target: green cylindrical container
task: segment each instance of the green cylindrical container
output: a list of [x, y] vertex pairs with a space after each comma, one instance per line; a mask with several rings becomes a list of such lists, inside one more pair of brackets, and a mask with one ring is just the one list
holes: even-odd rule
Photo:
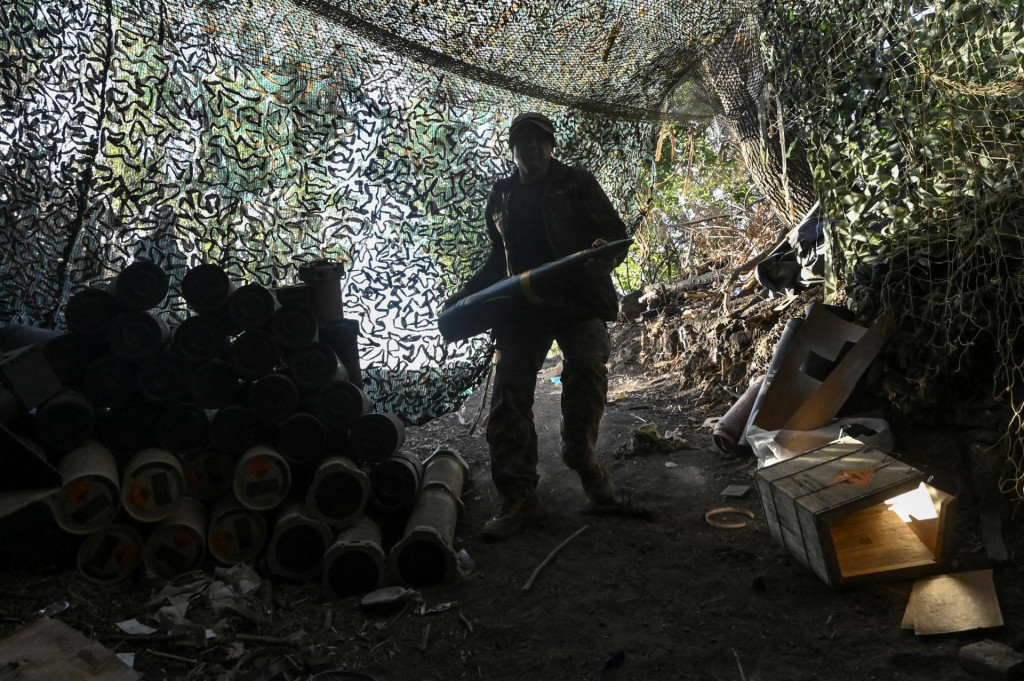
[[171, 345], [173, 350], [195, 363], [202, 363], [225, 355], [229, 347], [229, 339], [221, 323], [211, 315], [194, 315], [186, 319], [173, 329]]
[[312, 393], [320, 391], [327, 387], [333, 382], [347, 380], [348, 376], [346, 369], [330, 346], [324, 343], [316, 342], [311, 342], [296, 348], [289, 358], [288, 363], [288, 372], [295, 384], [305, 391]]
[[79, 572], [90, 581], [103, 584], [110, 584], [122, 581], [133, 574], [142, 561], [143, 541], [139, 531], [128, 525], [116, 523], [106, 526], [86, 536], [77, 552], [77, 567]]
[[397, 581], [410, 587], [422, 587], [453, 580], [457, 573], [456, 555], [452, 544], [462, 502], [443, 486], [422, 487], [411, 514], [403, 538], [391, 549], [388, 559], [391, 572]]
[[267, 535], [266, 521], [260, 512], [245, 507], [234, 498], [233, 494], [229, 494], [214, 503], [209, 514], [209, 523], [207, 531], [207, 546], [212, 556], [220, 563], [228, 565], [252, 561], [261, 553], [266, 543]]
[[69, 388], [62, 390], [45, 401], [37, 408], [33, 424], [33, 430], [36, 441], [49, 452], [58, 453], [68, 452], [85, 442], [93, 433], [96, 421], [95, 412], [89, 401], [75, 390]]
[[241, 391], [242, 382], [236, 370], [226, 361], [222, 359], [213, 359], [199, 365], [193, 370], [190, 386], [191, 399], [204, 409], [220, 409], [229, 405], [237, 398]]
[[104, 289], [89, 287], [79, 291], [70, 297], [64, 311], [66, 324], [70, 332], [96, 337], [105, 337], [108, 333], [123, 308], [116, 297]]
[[405, 426], [401, 419], [396, 415], [388, 413], [369, 413], [359, 418], [352, 427], [350, 438], [353, 449], [354, 456], [360, 460], [375, 463], [381, 462], [398, 451], [405, 439]]
[[178, 455], [184, 454], [198, 450], [208, 440], [209, 418], [205, 410], [193, 403], [187, 402], [180, 402], [166, 407], [155, 421], [155, 434], [160, 447]]
[[310, 306], [306, 304], [291, 302], [284, 302], [279, 291], [278, 297], [282, 300], [282, 304], [275, 312], [271, 320], [271, 330], [280, 346], [284, 348], [296, 348], [317, 340], [318, 336], [318, 331], [316, 315]]
[[231, 492], [235, 465], [235, 457], [229, 453], [213, 449], [207, 449], [182, 456], [181, 463], [186, 486], [185, 495], [204, 501], [214, 501]]
[[234, 290], [228, 298], [226, 304], [227, 313], [232, 322], [238, 327], [246, 331], [268, 327], [271, 320], [279, 305], [275, 295], [267, 288], [257, 283], [248, 283]]
[[131, 363], [154, 357], [166, 346], [170, 338], [170, 329], [164, 320], [152, 313], [139, 311], [123, 311], [112, 324], [107, 337], [113, 354]]
[[156, 527], [145, 540], [143, 550], [143, 561], [147, 569], [158, 576], [169, 579], [199, 567], [204, 559], [206, 547], [207, 515], [206, 507], [201, 501], [186, 496], [181, 501], [173, 513]]
[[396, 513], [407, 510], [414, 505], [424, 471], [423, 463], [413, 454], [399, 451], [376, 465], [369, 474], [372, 488], [372, 502], [375, 508], [385, 513]]
[[322, 422], [310, 413], [298, 412], [283, 421], [278, 428], [277, 439], [277, 448], [291, 465], [310, 465], [319, 462], [323, 457], [326, 451], [328, 438], [327, 432]]
[[333, 538], [333, 533], [327, 524], [309, 514], [302, 502], [288, 502], [276, 523], [266, 553], [267, 563], [272, 574], [295, 581], [309, 581], [318, 577], [321, 572], [323, 557]]
[[222, 267], [211, 263], [204, 263], [188, 270], [181, 281], [181, 290], [182, 296], [191, 309], [199, 313], [213, 312], [224, 307], [236, 287]]
[[124, 267], [105, 289], [113, 296], [126, 308], [137, 310], [148, 310], [160, 304], [167, 295], [169, 287], [169, 275], [158, 265], [152, 261], [138, 260]]
[[371, 486], [368, 476], [352, 461], [343, 457], [330, 457], [319, 466], [306, 493], [306, 504], [310, 514], [337, 529], [343, 529], [353, 524], [362, 513], [371, 495]]
[[62, 487], [52, 496], [52, 506], [56, 522], [64, 530], [73, 534], [89, 534], [113, 522], [120, 510], [120, 491], [117, 462], [112, 452], [98, 441], [92, 440], [63, 456], [58, 465], [63, 481]]
[[334, 381], [318, 393], [314, 399], [316, 415], [329, 427], [342, 428], [350, 428], [362, 417], [370, 413], [372, 409], [372, 402], [365, 392], [351, 382], [345, 381]]
[[230, 364], [243, 379], [254, 380], [271, 373], [281, 364], [280, 352], [273, 335], [267, 331], [256, 329], [245, 331], [234, 339], [230, 346], [228, 354]]
[[170, 516], [184, 497], [185, 481], [179, 460], [172, 453], [156, 448], [150, 448], [138, 452], [125, 464], [122, 477], [121, 492], [122, 506], [131, 517], [144, 522], [157, 522]]
[[250, 385], [246, 402], [249, 409], [258, 420], [268, 425], [275, 425], [280, 423], [296, 412], [300, 401], [300, 393], [293, 381], [287, 376], [281, 373], [270, 373], [254, 381]]
[[333, 543], [326, 551], [323, 562], [322, 588], [326, 597], [337, 599], [368, 593], [383, 585], [386, 575], [386, 557], [381, 546], [381, 530], [375, 521], [364, 514], [352, 526], [340, 532]]
[[284, 501], [290, 489], [291, 479], [289, 465], [277, 450], [267, 445], [260, 444], [249, 448], [245, 453], [240, 456], [236, 464], [233, 479], [233, 488], [236, 498], [245, 506], [254, 510], [266, 510], [276, 507]]

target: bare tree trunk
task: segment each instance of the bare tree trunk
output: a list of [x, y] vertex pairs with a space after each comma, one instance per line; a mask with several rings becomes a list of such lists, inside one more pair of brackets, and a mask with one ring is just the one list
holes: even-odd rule
[[771, 88], [764, 81], [764, 73], [756, 35], [749, 25], [744, 25], [731, 35], [724, 38], [706, 54], [703, 63], [706, 88], [718, 98], [717, 120], [733, 135], [752, 180], [765, 196], [773, 213], [785, 225], [794, 227], [816, 202], [811, 170], [806, 158], [785, 156], [792, 137], [787, 135], [774, 98], [767, 96]]

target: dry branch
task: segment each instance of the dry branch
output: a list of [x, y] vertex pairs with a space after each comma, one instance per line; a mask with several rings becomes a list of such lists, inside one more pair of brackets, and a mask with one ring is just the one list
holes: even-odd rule
[[540, 573], [566, 545], [572, 541], [576, 537], [588, 529], [589, 525], [584, 525], [551, 551], [548, 555], [534, 571], [522, 589], [525, 592], [529, 590]]

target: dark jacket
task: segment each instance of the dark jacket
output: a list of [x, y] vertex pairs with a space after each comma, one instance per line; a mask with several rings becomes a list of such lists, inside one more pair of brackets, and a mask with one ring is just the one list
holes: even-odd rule
[[[542, 210], [545, 231], [551, 251], [556, 259], [590, 248], [595, 240], [602, 239], [609, 242], [627, 238], [626, 226], [592, 173], [582, 168], [571, 167], [552, 157], [547, 177]], [[459, 294], [460, 298], [481, 290], [505, 278], [520, 273], [511, 270], [508, 263], [517, 261], [515, 255], [507, 252], [506, 232], [509, 226], [508, 201], [513, 188], [518, 181], [517, 171], [493, 185], [488, 197], [486, 209], [486, 225], [491, 244], [491, 251], [483, 267], [468, 281]], [[564, 299], [556, 303], [561, 319], [566, 314], [576, 318], [598, 317], [610, 321], [618, 316], [618, 296], [609, 274], [595, 276], [586, 275], [564, 292]]]

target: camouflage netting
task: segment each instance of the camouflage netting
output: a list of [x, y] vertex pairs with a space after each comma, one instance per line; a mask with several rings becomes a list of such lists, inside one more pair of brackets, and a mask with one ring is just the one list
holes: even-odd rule
[[771, 76], [790, 126], [803, 131], [799, 141], [815, 170], [815, 188], [834, 221], [831, 243], [834, 282], [845, 283], [853, 303], [869, 317], [884, 308], [893, 311], [897, 326], [889, 344], [886, 386], [894, 402], [907, 411], [937, 407], [944, 418], [968, 432], [992, 430], [1015, 464], [1016, 475], [1007, 476], [1007, 489], [1024, 498], [1024, 384], [1024, 343], [1021, 338], [1024, 303], [1024, 191], [1020, 166], [1024, 150], [1024, 12], [1019, 2], [945, 2], [930, 6], [898, 1], [785, 2], [765, 24], [764, 43], [771, 46]]
[[[889, 308], [899, 322], [887, 356], [890, 396], [905, 409], [959, 399], [967, 426], [1010, 427], [1013, 460], [1021, 461], [1024, 352], [1019, 337], [1024, 266], [1021, 152], [1024, 123], [1024, 22], [1018, 1], [948, 2], [925, 7], [900, 0], [819, 2], [549, 1], [331, 0], [7, 0], [0, 9], [0, 320], [61, 329], [63, 303], [84, 285], [108, 278], [136, 257], [152, 257], [172, 273], [175, 286], [186, 268], [207, 260], [226, 266], [236, 278], [272, 285], [295, 283], [296, 263], [317, 258], [345, 261], [344, 299], [348, 316], [359, 319], [368, 390], [382, 407], [417, 422], [456, 408], [487, 372], [491, 350], [486, 339], [446, 346], [435, 331], [438, 304], [483, 261], [482, 205], [489, 183], [511, 168], [504, 134], [509, 119], [523, 109], [542, 109], [559, 124], [560, 157], [592, 168], [633, 230], [644, 220], [646, 204], [637, 179], [651, 160], [660, 121], [715, 115], [742, 152], [755, 183], [785, 222], [818, 198], [834, 222], [830, 235], [831, 294], [843, 287], [866, 318]], [[186, 314], [179, 296], [171, 295], [165, 311], [169, 318]]]
[[[505, 133], [509, 119], [524, 109], [542, 109], [558, 123], [561, 159], [591, 167], [633, 230], [643, 217], [636, 180], [652, 149], [653, 120], [664, 116], [661, 101], [675, 82], [695, 67], [694, 44], [727, 30], [736, 5], [681, 11], [679, 4], [436, 2], [382, 2], [123, 0], [10, 0], [0, 10], [0, 276], [0, 321], [63, 329], [63, 304], [86, 285], [108, 279], [137, 257], [155, 260], [172, 275], [172, 294], [160, 312], [174, 322], [188, 313], [176, 290], [185, 270], [205, 261], [221, 264], [238, 280], [276, 287], [296, 283], [297, 263], [322, 258], [346, 263], [343, 295], [347, 316], [361, 322], [360, 350], [366, 386], [378, 407], [417, 422], [455, 409], [486, 374], [491, 356], [487, 339], [446, 346], [435, 329], [438, 306], [481, 263], [486, 253], [482, 209], [489, 184], [511, 168]], [[679, 30], [697, 24], [701, 34]]]

